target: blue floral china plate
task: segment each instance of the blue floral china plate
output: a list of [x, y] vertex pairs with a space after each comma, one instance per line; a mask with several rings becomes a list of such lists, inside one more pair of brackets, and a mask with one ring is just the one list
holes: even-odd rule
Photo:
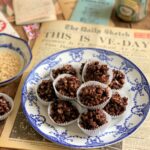
[[[47, 139], [53, 142], [66, 146], [73, 148], [97, 148], [107, 146], [118, 142], [124, 139], [130, 135], [136, 130], [138, 129], [145, 119], [149, 111], [150, 101], [150, 91], [148, 82], [146, 78], [139, 68], [129, 60], [122, 56], [113, 52], [101, 49], [91, 48], [77, 48], [63, 51], [56, 53], [48, 57], [42, 61], [31, 71], [26, 80], [23, 87], [22, 92], [22, 103], [23, 111], [29, 122], [34, 129], [41, 135]], [[38, 82], [42, 79], [48, 76], [51, 69], [60, 64], [69, 63], [78, 66], [82, 63], [90, 59], [97, 59], [108, 65], [112, 69], [116, 69], [120, 70], [124, 72], [126, 77], [126, 82], [124, 86], [120, 91], [128, 97], [128, 104], [125, 115], [120, 118], [116, 119], [112, 119], [111, 123], [108, 129], [103, 132], [97, 136], [87, 136], [78, 128], [77, 123], [64, 127], [58, 126], [53, 124], [49, 119], [47, 111], [47, 107], [41, 105], [37, 99], [35, 90]]]

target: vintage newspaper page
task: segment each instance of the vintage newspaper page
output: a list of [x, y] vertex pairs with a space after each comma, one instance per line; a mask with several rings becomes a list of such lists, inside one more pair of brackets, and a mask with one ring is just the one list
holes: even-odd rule
[[132, 135], [128, 138], [123, 141], [123, 150], [149, 150], [150, 148], [150, 133], [149, 135], [150, 131], [150, 114], [149, 114], [146, 120], [142, 126]]
[[[94, 47], [108, 49], [112, 50], [125, 56], [135, 63], [144, 73], [150, 82], [150, 69], [148, 68], [150, 60], [150, 53], [149, 49], [150, 45], [150, 31], [140, 30], [133, 30], [118, 28], [105, 27], [97, 25], [89, 25], [81, 23], [77, 23], [68, 21], [55, 21], [42, 24], [41, 33], [37, 40], [33, 49], [33, 59], [28, 69], [24, 75], [22, 79], [18, 90], [15, 99], [15, 107], [13, 112], [9, 118], [8, 118], [0, 139], [0, 147], [7, 147], [14, 148], [38, 150], [44, 149], [58, 149], [63, 148], [55, 144], [46, 140], [33, 130], [26, 120], [23, 114], [20, 106], [21, 96], [21, 91], [23, 83], [27, 75], [32, 69], [36, 64], [46, 57], [52, 54], [65, 49], [79, 47]], [[148, 133], [150, 132], [150, 118], [148, 117], [144, 124], [143, 124], [138, 131], [131, 136], [123, 141], [123, 143], [119, 143], [102, 149], [103, 150], [149, 150], [150, 145], [149, 141], [150, 137]]]
[[70, 17], [75, 6], [76, 6], [77, 0], [58, 0], [59, 3], [63, 12], [65, 18], [67, 21]]

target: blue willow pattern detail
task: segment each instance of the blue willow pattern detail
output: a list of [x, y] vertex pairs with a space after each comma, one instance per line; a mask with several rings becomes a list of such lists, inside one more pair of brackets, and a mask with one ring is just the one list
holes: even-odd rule
[[146, 104], [141, 104], [143, 105], [137, 105], [132, 108], [131, 111], [133, 114], [138, 116], [141, 117], [144, 115], [144, 109], [146, 108]]
[[46, 61], [46, 66], [44, 68], [45, 70], [49, 70], [57, 65], [61, 63], [62, 59], [60, 57], [58, 60], [54, 60], [58, 57], [54, 56], [56, 57], [51, 58], [53, 59], [48, 59], [48, 61]]
[[133, 98], [134, 106], [131, 110], [131, 112], [135, 115], [139, 116], [140, 117], [144, 117], [142, 116], [146, 114], [144, 114], [144, 110], [147, 106], [148, 107], [144, 102], [142, 105], [138, 105], [136, 100], [138, 95], [141, 97], [144, 97], [145, 96], [143, 92], [145, 91], [146, 93], [145, 85], [146, 87], [146, 82], [143, 78], [141, 75], [141, 80], [143, 81], [139, 82], [137, 78], [135, 78], [134, 82], [131, 82], [128, 78], [128, 83], [129, 81], [131, 85], [132, 83], [132, 85], [131, 89], [128, 90], [135, 93]]
[[37, 98], [35, 92], [35, 90], [33, 88], [27, 89], [27, 85], [24, 89], [23, 94], [22, 92], [22, 96], [24, 96], [29, 102], [29, 106], [32, 107], [36, 107], [38, 115], [40, 114], [40, 108], [37, 103]]
[[126, 63], [128, 61], [123, 61], [121, 64], [120, 68], [119, 69], [119, 70], [123, 70], [125, 73], [126, 74], [133, 71], [133, 68], [129, 67]]
[[67, 130], [60, 132], [59, 133], [56, 129], [55, 131], [50, 131], [49, 133], [53, 134], [53, 136], [51, 137], [55, 138], [59, 141], [65, 143], [67, 143], [67, 141], [73, 142], [73, 137], [69, 136]]
[[17, 52], [23, 57], [24, 56], [21, 50], [19, 49], [21, 48], [15, 47], [14, 47], [12, 43], [8, 44], [0, 44], [0, 47], [3, 47], [11, 49]]
[[44, 116], [40, 115], [36, 115], [30, 114], [30, 116], [32, 120], [34, 123], [35, 124], [40, 127], [41, 125], [45, 123], [46, 119]]
[[[132, 85], [131, 89], [128, 90], [133, 93], [134, 93], [134, 95], [133, 99], [134, 105], [131, 109], [131, 112], [132, 114], [128, 116], [125, 120], [125, 121], [123, 125], [117, 125], [116, 128], [118, 131], [116, 134], [116, 135], [120, 134], [121, 136], [125, 135], [123, 134], [130, 130], [132, 130], [131, 126], [134, 124], [130, 123], [127, 122], [129, 122], [130, 118], [132, 118], [133, 115], [137, 115], [137, 116], [142, 118], [145, 114], [144, 113], [144, 109], [149, 106], [144, 103], [142, 105], [138, 105], [136, 100], [139, 93], [140, 97], [144, 96], [144, 95], [142, 91], [144, 90], [146, 83], [146, 82], [142, 76], [141, 75], [142, 81], [143, 82], [139, 82], [137, 78], [134, 79], [134, 82], [131, 82], [128, 77], [128, 82]], [[127, 124], [128, 123], [128, 126]]]
[[110, 131], [108, 132], [102, 133], [101, 135], [97, 136], [88, 136], [88, 138], [86, 138], [86, 140], [85, 144], [88, 146], [92, 146], [94, 143], [94, 145], [98, 145], [104, 143], [104, 139], [103, 141], [102, 138], [108, 135], [113, 135], [113, 137], [116, 133], [116, 131]]
[[32, 73], [34, 74], [29, 78], [28, 82], [33, 85], [38, 85], [36, 84], [40, 81], [39, 80], [43, 79], [42, 78], [39, 74], [35, 72], [36, 73]]
[[26, 88], [23, 93], [23, 95], [25, 95], [27, 100], [29, 100], [29, 105], [32, 106], [35, 104], [37, 104], [37, 98], [35, 92], [33, 88], [28, 89]]
[[23, 91], [22, 96], [27, 100], [29, 100], [29, 106], [33, 106], [34, 102], [35, 104], [37, 100], [37, 98], [35, 95], [34, 97], [34, 93], [32, 89], [29, 93], [26, 86]]
[[79, 49], [77, 50], [73, 50], [69, 52], [70, 57], [71, 55], [72, 60], [70, 61], [69, 62], [69, 63], [74, 62], [81, 62], [82, 61], [84, 52], [83, 49]]
[[94, 145], [92, 144], [96, 145], [102, 143], [104, 143], [104, 141], [99, 138], [101, 137], [96, 136], [94, 137], [90, 136], [86, 139], [88, 140], [84, 143], [89, 146], [90, 145]]
[[97, 50], [98, 54], [93, 54], [93, 57], [95, 57], [101, 60], [102, 61], [103, 61], [108, 64], [110, 65], [110, 62], [114, 61], [113, 60], [113, 58], [110, 58], [108, 54], [107, 56], [107, 53], [104, 51], [100, 52], [98, 51]]
[[130, 130], [133, 128], [131, 127], [133, 124], [129, 122], [129, 121], [133, 115], [134, 114], [130, 114], [125, 120], [123, 124], [124, 125], [118, 125], [120, 124], [116, 125], [115, 124], [116, 129], [116, 133], [112, 136], [117, 137], [118, 135], [122, 136]]

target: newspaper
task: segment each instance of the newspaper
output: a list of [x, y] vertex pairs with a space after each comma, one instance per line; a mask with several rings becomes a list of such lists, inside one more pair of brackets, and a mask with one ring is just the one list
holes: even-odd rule
[[[27, 75], [32, 69], [36, 64], [46, 57], [52, 54], [65, 49], [79, 47], [94, 47], [108, 49], [119, 53], [128, 58], [136, 64], [144, 73], [150, 82], [150, 69], [148, 68], [150, 60], [150, 53], [149, 49], [150, 45], [150, 31], [142, 30], [134, 30], [118, 28], [107, 27], [96, 25], [90, 25], [81, 23], [77, 23], [68, 21], [54, 21], [52, 22], [44, 23], [41, 28], [41, 34], [37, 39], [35, 45], [33, 49], [33, 58], [31, 63], [28, 69], [24, 74], [18, 89], [15, 99], [15, 107], [13, 112], [9, 118], [7, 119], [6, 124], [0, 138], [0, 147], [4, 147], [26, 149], [34, 150], [49, 149], [54, 150], [64, 148], [46, 140], [33, 130], [26, 120], [23, 114], [20, 106], [21, 92], [22, 86], [25, 79]], [[150, 115], [143, 125], [138, 129], [136, 133], [126, 139], [121, 143], [104, 148], [101, 150], [149, 150], [150, 145], [149, 141], [150, 137], [147, 133], [150, 133]]]

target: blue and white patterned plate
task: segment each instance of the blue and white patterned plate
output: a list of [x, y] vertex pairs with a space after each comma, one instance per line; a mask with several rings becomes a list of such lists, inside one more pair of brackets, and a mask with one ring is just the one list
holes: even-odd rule
[[[50, 56], [38, 64], [32, 71], [28, 76], [24, 84], [22, 92], [22, 104], [24, 113], [27, 118], [29, 122], [36, 131], [44, 137], [49, 140], [62, 145], [71, 147], [76, 148], [94, 148], [107, 146], [113, 144], [122, 140], [127, 137], [135, 131], [142, 123], [145, 119], [149, 111], [150, 101], [150, 91], [149, 86], [147, 80], [139, 68], [130, 61], [120, 55], [113, 53], [113, 52], [100, 49], [90, 48], [78, 48], [76, 49], [72, 49], [60, 52]], [[125, 73], [126, 77], [126, 83], [122, 91], [129, 99], [129, 104], [127, 108], [126, 114], [121, 118], [113, 120], [109, 128], [104, 132], [98, 136], [92, 137], [86, 135], [82, 133], [75, 123], [67, 127], [56, 126], [51, 123], [47, 114], [47, 108], [41, 105], [37, 100], [35, 92], [35, 88], [39, 80], [43, 78], [48, 75], [50, 70], [54, 67], [59, 64], [66, 63], [78, 64], [92, 58], [93, 59], [98, 59], [107, 64], [113, 69], [113, 68], [121, 70]]]

